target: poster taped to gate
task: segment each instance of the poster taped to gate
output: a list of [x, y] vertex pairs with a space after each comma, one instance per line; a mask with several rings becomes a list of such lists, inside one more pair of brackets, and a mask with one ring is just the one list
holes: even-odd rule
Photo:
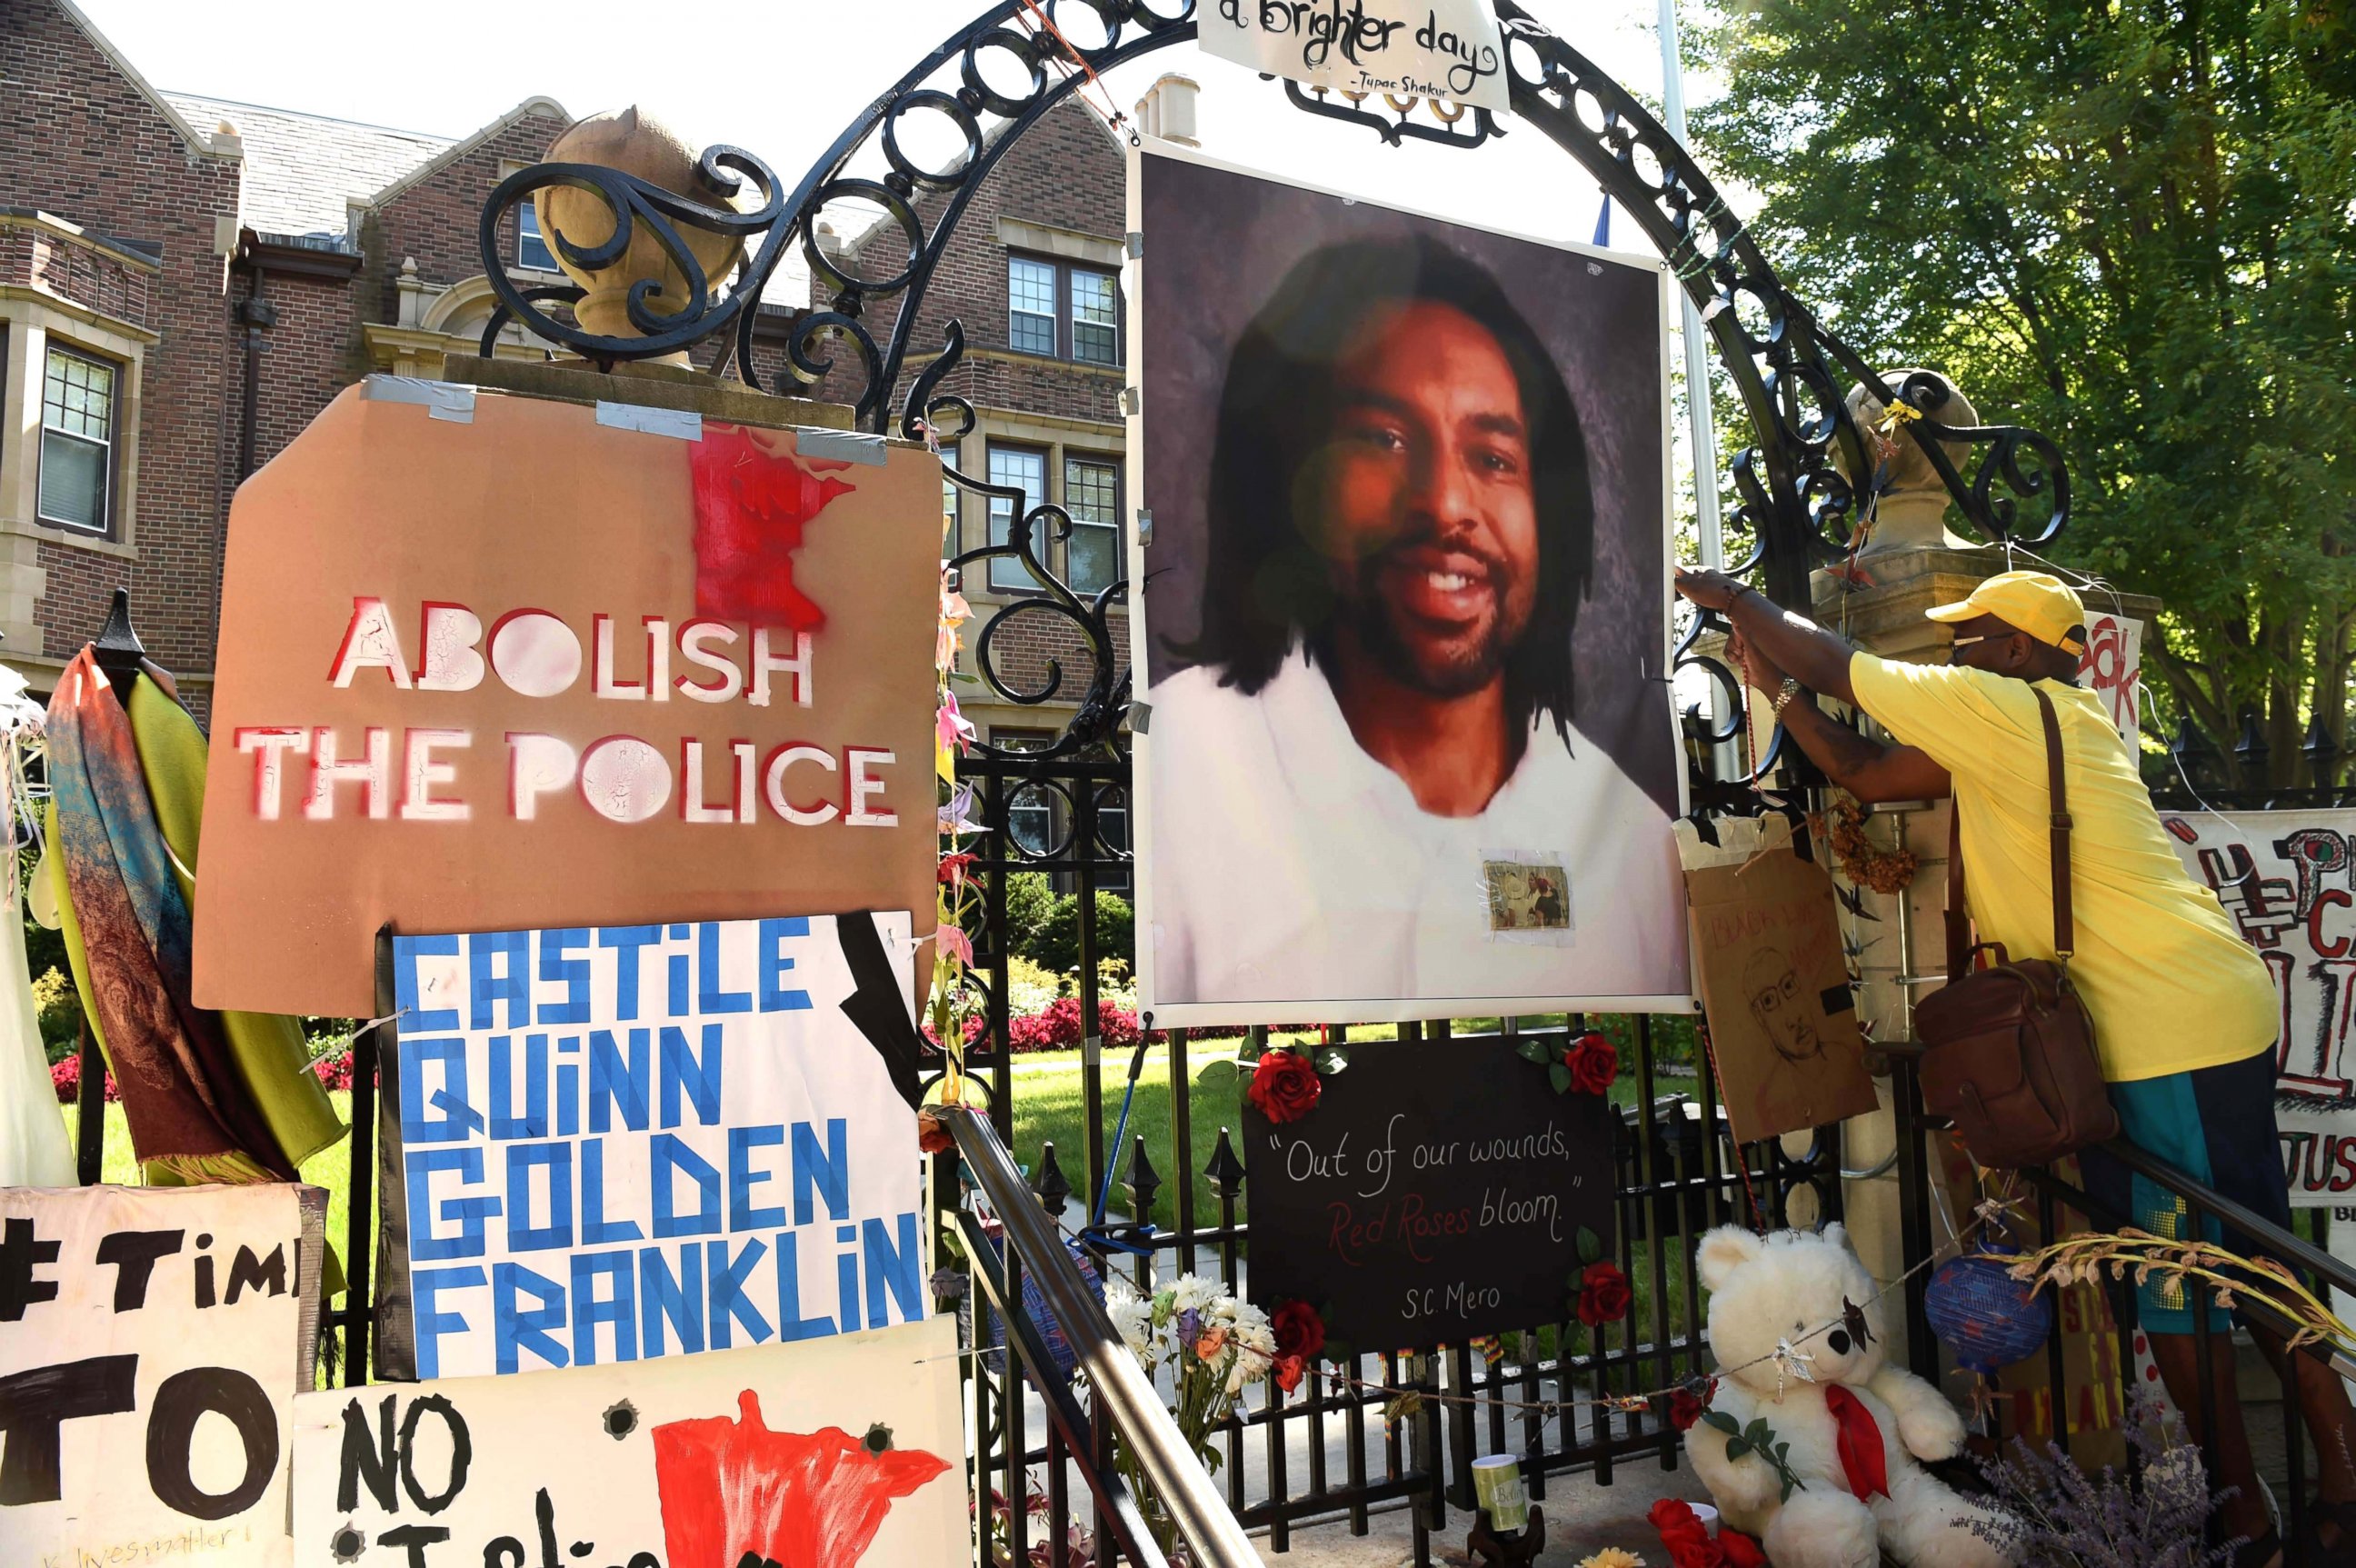
[[1409, 1019], [1565, 1011], [1690, 1011], [1682, 886], [1670, 832], [1687, 786], [1669, 683], [1666, 275], [1657, 261], [1479, 230], [1253, 173], [1157, 142], [1130, 155], [1130, 222], [1148, 241], [1130, 274], [1130, 373], [1151, 414], [1129, 421], [1131, 488], [1154, 519], [1151, 543], [1133, 538], [1132, 670], [1153, 716], [1136, 745], [1139, 1004], [1165, 1025]]
[[946, 1317], [849, 1336], [665, 1361], [309, 1393], [294, 1400], [294, 1568], [732, 1568], [746, 1561], [793, 1568], [881, 1568], [959, 1563], [971, 1553], [955, 1319]]
[[32, 1565], [170, 1562], [198, 1568], [283, 1568], [292, 1560], [286, 1530], [292, 1399], [312, 1381], [319, 1278], [318, 1220], [326, 1196], [321, 1189], [276, 1184], [154, 1188], [0, 1189], [0, 1563]]
[[915, 955], [905, 914], [395, 937], [390, 957], [399, 1026], [383, 1077], [384, 1237], [377, 1363], [391, 1377], [445, 1378], [635, 1361], [846, 1334], [927, 1316], [926, 1243], [915, 1111], [917, 1040], [904, 983]]
[[195, 907], [194, 993], [203, 1006], [368, 1017], [377, 930], [487, 930], [547, 925], [555, 916], [598, 924], [758, 916], [787, 887], [799, 913], [903, 908], [930, 931], [937, 849], [933, 758], [940, 461], [917, 444], [858, 443], [694, 419], [638, 430], [584, 405], [464, 389], [464, 420], [384, 393], [387, 377], [346, 391], [238, 492], [230, 515], [203, 830], [205, 895]]
[[2356, 1191], [2356, 1064], [2348, 1057], [2351, 1022], [2356, 1022], [2356, 810], [2162, 813], [2162, 822], [2190, 875], [2214, 891], [2238, 934], [2256, 949], [2275, 979], [2279, 999], [2276, 1118], [2294, 1207], [2332, 1207], [2349, 1204]]

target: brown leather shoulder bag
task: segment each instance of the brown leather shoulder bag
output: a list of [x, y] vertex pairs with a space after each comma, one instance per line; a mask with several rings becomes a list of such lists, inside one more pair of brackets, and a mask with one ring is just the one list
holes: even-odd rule
[[[1977, 1164], [2001, 1169], [2046, 1165], [2120, 1133], [2094, 1047], [2093, 1022], [2066, 972], [2075, 937], [2071, 897], [2070, 820], [2059, 722], [2050, 696], [2037, 689], [2047, 753], [2051, 809], [2055, 962], [2011, 959], [2001, 944], [1974, 944], [1965, 904], [1959, 808], [1951, 832], [1947, 925], [1949, 983], [1918, 1004], [1915, 1033], [1925, 1047], [1921, 1080], [1926, 1110], [1951, 1119]], [[1973, 960], [1984, 950], [1994, 955], [1992, 965], [1974, 972]]]

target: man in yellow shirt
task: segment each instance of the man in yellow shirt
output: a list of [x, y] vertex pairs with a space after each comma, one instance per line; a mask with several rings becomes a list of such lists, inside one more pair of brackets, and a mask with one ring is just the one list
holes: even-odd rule
[[[1676, 586], [1693, 603], [1728, 615], [1750, 684], [1767, 693], [1789, 735], [1835, 783], [1864, 801], [1954, 799], [1960, 820], [1967, 901], [1980, 940], [2003, 944], [2013, 959], [2054, 959], [2049, 782], [2038, 689], [2051, 700], [2060, 723], [2072, 831], [2072, 877], [2076, 946], [2067, 969], [2093, 1019], [2097, 1050], [2127, 1138], [2160, 1160], [2287, 1230], [2292, 1217], [2274, 1115], [2277, 999], [2270, 972], [2233, 929], [2213, 891], [2188, 876], [2098, 696], [2074, 685], [2085, 616], [2078, 595], [2050, 575], [2015, 570], [1987, 579], [1965, 600], [1927, 612], [1955, 629], [1951, 662], [1944, 667], [1896, 662], [1869, 655], [1721, 573], [1680, 574]], [[2240, 1490], [2225, 1509], [2229, 1527], [2252, 1543], [2237, 1555], [2243, 1568], [2262, 1568], [2278, 1554], [2250, 1457], [2228, 1352], [2216, 1354], [2211, 1397], [2201, 1399], [2191, 1316], [2182, 1288], [2154, 1281], [2138, 1290], [2138, 1312], [2172, 1397], [2188, 1412], [2213, 1412], [2223, 1480]], [[2335, 1554], [2356, 1543], [2356, 1424], [2343, 1384], [2323, 1363], [2297, 1356], [2300, 1402], [2321, 1460], [2320, 1530]], [[2090, 1191], [2115, 1221], [2165, 1235], [2190, 1234], [2175, 1197], [2096, 1148], [2081, 1156]], [[1828, 695], [1870, 714], [1900, 745], [1875, 742], [1826, 716], [1807, 693]], [[2281, 1368], [2286, 1352], [2279, 1337], [2259, 1329], [2258, 1340]], [[2257, 1243], [2238, 1234], [2225, 1243], [2249, 1256]]]

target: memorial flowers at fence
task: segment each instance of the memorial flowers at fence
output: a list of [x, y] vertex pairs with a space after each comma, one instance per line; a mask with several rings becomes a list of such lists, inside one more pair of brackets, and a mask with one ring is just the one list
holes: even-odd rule
[[1547, 1068], [1549, 1083], [1556, 1093], [1607, 1094], [1616, 1080], [1620, 1068], [1617, 1049], [1604, 1035], [1590, 1030], [1559, 1048], [1545, 1038], [1529, 1038], [1516, 1049], [1521, 1058]]
[[[1165, 1371], [1174, 1392], [1173, 1414], [1191, 1450], [1212, 1474], [1218, 1470], [1224, 1457], [1211, 1438], [1226, 1422], [1245, 1389], [1268, 1378], [1279, 1364], [1278, 1329], [1262, 1309], [1226, 1293], [1218, 1282], [1186, 1273], [1148, 1297], [1119, 1280], [1108, 1284], [1106, 1312], [1132, 1355], [1157, 1383]], [[1116, 1444], [1116, 1461], [1158, 1543], [1166, 1555], [1176, 1539], [1175, 1527], [1125, 1442]]]
[[1237, 1057], [1237, 1067], [1249, 1069], [1244, 1093], [1248, 1102], [1272, 1123], [1294, 1122], [1312, 1112], [1323, 1094], [1323, 1079], [1345, 1070], [1349, 1058], [1344, 1048], [1328, 1044], [1314, 1046], [1284, 1044], [1266, 1046], [1247, 1040]]

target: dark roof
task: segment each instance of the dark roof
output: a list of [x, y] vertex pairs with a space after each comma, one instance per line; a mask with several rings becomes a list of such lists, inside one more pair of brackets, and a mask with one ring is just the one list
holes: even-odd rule
[[380, 126], [184, 93], [168, 92], [162, 95], [194, 124], [206, 129], [225, 119], [236, 126], [245, 152], [241, 219], [246, 227], [277, 235], [343, 243], [348, 228], [347, 200], [368, 199], [450, 145], [455, 138]]

